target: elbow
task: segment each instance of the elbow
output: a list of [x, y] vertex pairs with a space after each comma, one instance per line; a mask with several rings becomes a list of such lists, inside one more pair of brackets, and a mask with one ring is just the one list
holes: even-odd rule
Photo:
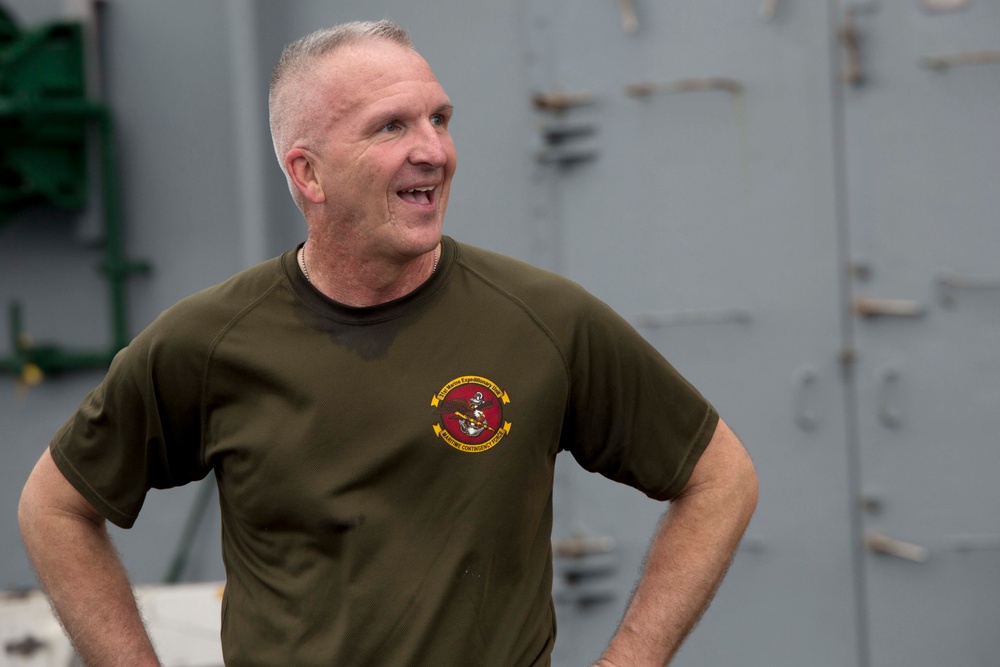
[[707, 492], [707, 501], [714, 503], [716, 507], [737, 519], [742, 519], [748, 522], [758, 504], [759, 484], [756, 470], [749, 454], [743, 444], [724, 421], [720, 420], [715, 433], [695, 467], [687, 485], [678, 498], [685, 496], [699, 496]]
[[738, 450], [738, 454], [731, 463], [726, 486], [728, 499], [727, 503], [733, 516], [739, 517], [745, 528], [749, 522], [757, 506], [759, 495], [759, 481], [756, 469], [748, 453], [741, 445]]
[[724, 491], [727, 505], [731, 514], [745, 525], [748, 524], [757, 506], [759, 495], [759, 481], [756, 468], [748, 452], [742, 443], [733, 433], [725, 460], [725, 465], [721, 468], [717, 479]]
[[759, 481], [756, 468], [746, 448], [735, 434], [729, 431], [731, 445], [728, 458], [727, 474], [731, 495], [734, 506], [742, 511], [748, 522], [756, 508], [759, 497]]

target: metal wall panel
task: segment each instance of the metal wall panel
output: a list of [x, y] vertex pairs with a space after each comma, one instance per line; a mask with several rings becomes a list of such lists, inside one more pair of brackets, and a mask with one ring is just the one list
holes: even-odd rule
[[959, 11], [931, 12], [926, 7], [943, 3], [906, 2], [843, 6], [844, 17], [852, 10], [864, 82], [845, 91], [849, 224], [854, 275], [857, 406], [866, 538], [865, 583], [872, 667], [923, 664], [994, 665], [997, 659], [996, 620], [1000, 614], [1000, 488], [994, 480], [1000, 465], [1000, 223], [1000, 190], [995, 186], [1000, 167], [1000, 6], [991, 2], [968, 3]]
[[[596, 5], [554, 0], [529, 8], [536, 89], [593, 103], [538, 111], [554, 205], [559, 268], [609, 302], [706, 393], [747, 444], [757, 464], [762, 492], [757, 516], [714, 605], [675, 663], [679, 665], [716, 664], [844, 666], [857, 663], [852, 532], [843, 397], [840, 377], [839, 264], [835, 209], [830, 37], [826, 8], [802, 3], [784, 5], [771, 23], [761, 20], [754, 6], [719, 2], [638, 4], [638, 31], [626, 32], [615, 2]], [[664, 507], [579, 469], [565, 460], [555, 498], [564, 509], [556, 537], [614, 538], [614, 552], [560, 561], [557, 568], [559, 628], [555, 665], [581, 665], [597, 658], [619, 619], [648, 540]]]

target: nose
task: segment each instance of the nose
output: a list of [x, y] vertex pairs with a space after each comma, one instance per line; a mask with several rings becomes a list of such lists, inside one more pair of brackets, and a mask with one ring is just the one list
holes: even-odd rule
[[409, 161], [415, 165], [426, 165], [436, 169], [444, 166], [448, 160], [449, 151], [452, 145], [450, 136], [446, 130], [427, 121], [419, 126], [418, 130], [414, 134], [414, 139], [409, 156]]

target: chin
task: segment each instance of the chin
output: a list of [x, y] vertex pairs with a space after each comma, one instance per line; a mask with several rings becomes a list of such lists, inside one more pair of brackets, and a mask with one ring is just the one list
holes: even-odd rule
[[415, 258], [433, 251], [441, 241], [441, 229], [438, 224], [424, 228], [410, 229], [405, 234], [396, 237], [392, 243], [400, 255], [404, 257]]

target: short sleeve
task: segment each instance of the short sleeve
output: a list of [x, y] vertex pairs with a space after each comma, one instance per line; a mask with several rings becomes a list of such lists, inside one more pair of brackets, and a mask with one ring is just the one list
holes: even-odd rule
[[86, 397], [76, 412], [58, 431], [50, 445], [53, 460], [72, 485], [112, 523], [126, 529], [133, 525], [149, 489], [174, 487], [205, 477], [210, 470], [203, 460], [201, 430], [201, 355], [192, 346], [163, 335], [170, 325], [161, 318], [116, 356], [103, 382]]
[[629, 324], [606, 305], [595, 299], [576, 321], [568, 356], [571, 378], [571, 394], [565, 420], [563, 444], [584, 468], [638, 489], [656, 500], [670, 500], [683, 489], [698, 459], [713, 436], [719, 417], [712, 405], [651, 345]]

